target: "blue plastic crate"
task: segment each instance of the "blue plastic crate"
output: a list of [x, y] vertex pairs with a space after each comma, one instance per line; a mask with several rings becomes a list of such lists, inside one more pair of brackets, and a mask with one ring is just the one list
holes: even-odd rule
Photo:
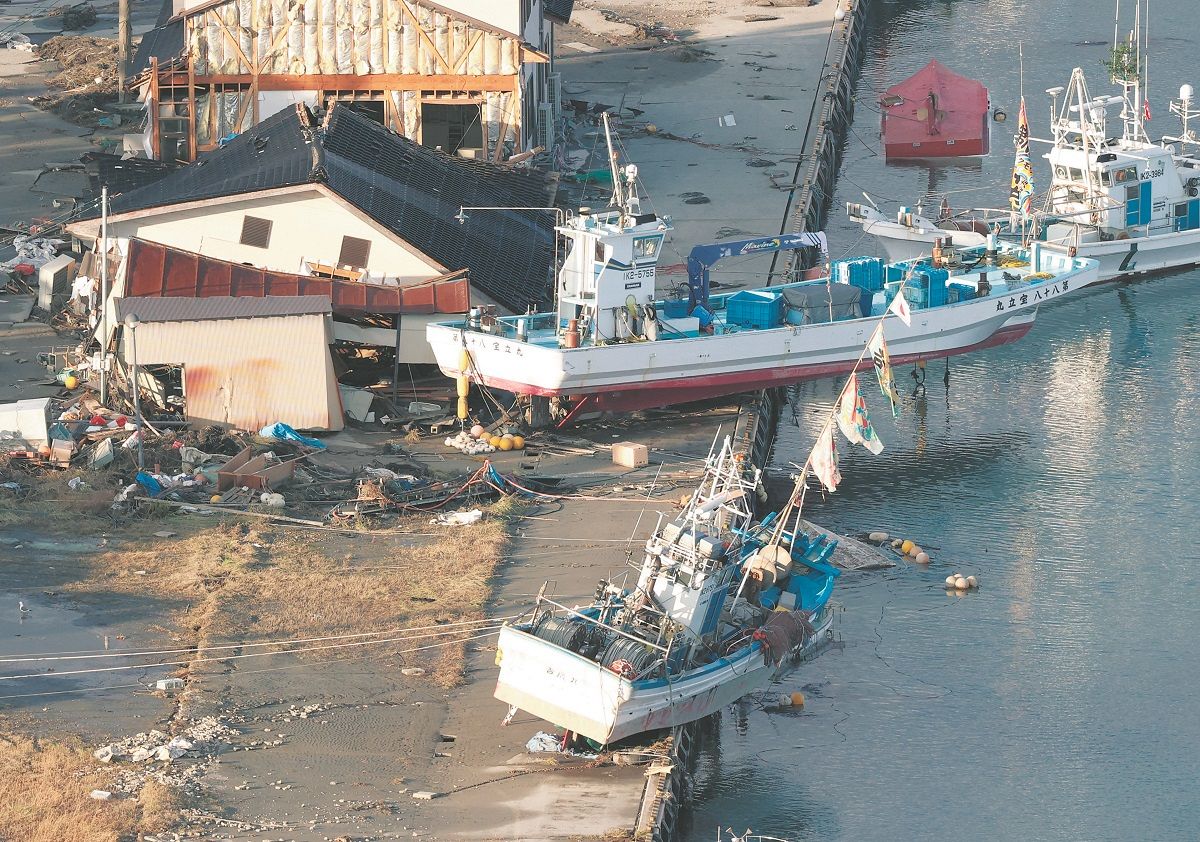
[[960, 302], [975, 299], [977, 290], [974, 286], [960, 283], [950, 283], [947, 285], [948, 297], [953, 296], [953, 301]]
[[755, 290], [744, 290], [731, 295], [726, 301], [726, 322], [749, 328], [766, 329], [780, 326], [783, 320], [785, 303], [779, 293]]
[[689, 315], [688, 310], [689, 302], [685, 299], [681, 300], [668, 300], [664, 301], [663, 305], [664, 317], [670, 319], [683, 318]]
[[904, 296], [911, 306], [917, 308], [923, 308], [928, 306], [928, 292], [920, 286], [910, 283], [904, 287]]

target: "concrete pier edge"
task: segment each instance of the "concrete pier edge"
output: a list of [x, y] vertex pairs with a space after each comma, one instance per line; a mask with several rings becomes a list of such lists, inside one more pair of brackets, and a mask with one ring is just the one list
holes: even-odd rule
[[[854, 86], [865, 50], [865, 21], [871, 0], [849, 0], [850, 9], [843, 20], [835, 23], [833, 36], [840, 44], [832, 53], [834, 74], [822, 80], [819, 114], [810, 126], [811, 144], [797, 166], [797, 173], [804, 175], [793, 201], [789, 203], [793, 231], [821, 231], [828, 216], [848, 128], [853, 114]], [[691, 801], [696, 759], [710, 729], [710, 718], [672, 728], [667, 756], [650, 766], [634, 827], [634, 837], [652, 842], [672, 842]], [[784, 402], [783, 388], [765, 390], [746, 399], [734, 439], [757, 465], [766, 465], [775, 440], [780, 410]]]

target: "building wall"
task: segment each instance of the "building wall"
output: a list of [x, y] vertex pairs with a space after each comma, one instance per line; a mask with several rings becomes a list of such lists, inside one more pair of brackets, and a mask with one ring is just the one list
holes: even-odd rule
[[327, 315], [297, 316], [181, 322], [145, 322], [137, 329], [133, 344], [124, 335], [120, 348], [121, 361], [127, 366], [132, 363], [135, 350], [138, 365], [183, 365], [187, 416], [192, 425], [220, 424], [254, 432], [279, 420], [299, 430], [341, 430], [344, 425], [341, 402], [329, 349], [333, 339], [331, 318]]
[[441, 5], [414, 0], [240, 0], [210, 6], [196, 0], [177, 0], [177, 10], [185, 14], [185, 54], [181, 63], [164, 66], [141, 94], [149, 110], [147, 136], [153, 155], [194, 159], [198, 152], [214, 148], [221, 138], [245, 131], [292, 101], [323, 104], [325, 99], [359, 99], [379, 103], [384, 125], [418, 142], [422, 141], [421, 102], [476, 102], [484, 106], [486, 156], [496, 159], [536, 146], [537, 126], [522, 119], [533, 112], [526, 103], [544, 100], [544, 86], [527, 90], [541, 57], [530, 54], [523, 44], [545, 53], [550, 47], [550, 24], [543, 19], [541, 0], [452, 0]]
[[[318, 189], [309, 191], [236, 200], [224, 199], [183, 210], [169, 211], [142, 218], [110, 221], [110, 237], [134, 237], [226, 260], [289, 273], [302, 273], [304, 261], [317, 261], [332, 265], [338, 261], [343, 235], [371, 241], [367, 270], [373, 281], [394, 280], [403, 285], [423, 281], [443, 273], [437, 263], [401, 246], [392, 235], [372, 225]], [[268, 249], [240, 244], [243, 221], [247, 215], [273, 221]]]

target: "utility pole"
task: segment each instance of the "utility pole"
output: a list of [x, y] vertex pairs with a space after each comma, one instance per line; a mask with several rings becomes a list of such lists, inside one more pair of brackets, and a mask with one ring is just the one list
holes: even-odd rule
[[100, 403], [104, 406], [108, 406], [109, 392], [109, 370], [108, 296], [109, 292], [108, 273], [108, 186], [103, 184], [101, 200], [101, 233], [100, 256], [101, 288], [100, 306], [101, 338], [100, 356], [101, 360], [100, 377]]
[[127, 100], [127, 78], [130, 56], [130, 39], [129, 0], [119, 0], [118, 45], [118, 72], [119, 102], [124, 104]]

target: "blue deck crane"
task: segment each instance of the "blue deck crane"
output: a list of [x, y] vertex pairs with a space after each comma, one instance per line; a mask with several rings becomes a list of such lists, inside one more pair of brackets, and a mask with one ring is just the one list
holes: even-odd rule
[[822, 256], [827, 257], [827, 242], [824, 234], [819, 232], [757, 237], [747, 239], [697, 245], [691, 251], [687, 259], [689, 294], [689, 313], [697, 306], [707, 306], [709, 300], [711, 267], [723, 258], [795, 250], [814, 247], [820, 249]]

